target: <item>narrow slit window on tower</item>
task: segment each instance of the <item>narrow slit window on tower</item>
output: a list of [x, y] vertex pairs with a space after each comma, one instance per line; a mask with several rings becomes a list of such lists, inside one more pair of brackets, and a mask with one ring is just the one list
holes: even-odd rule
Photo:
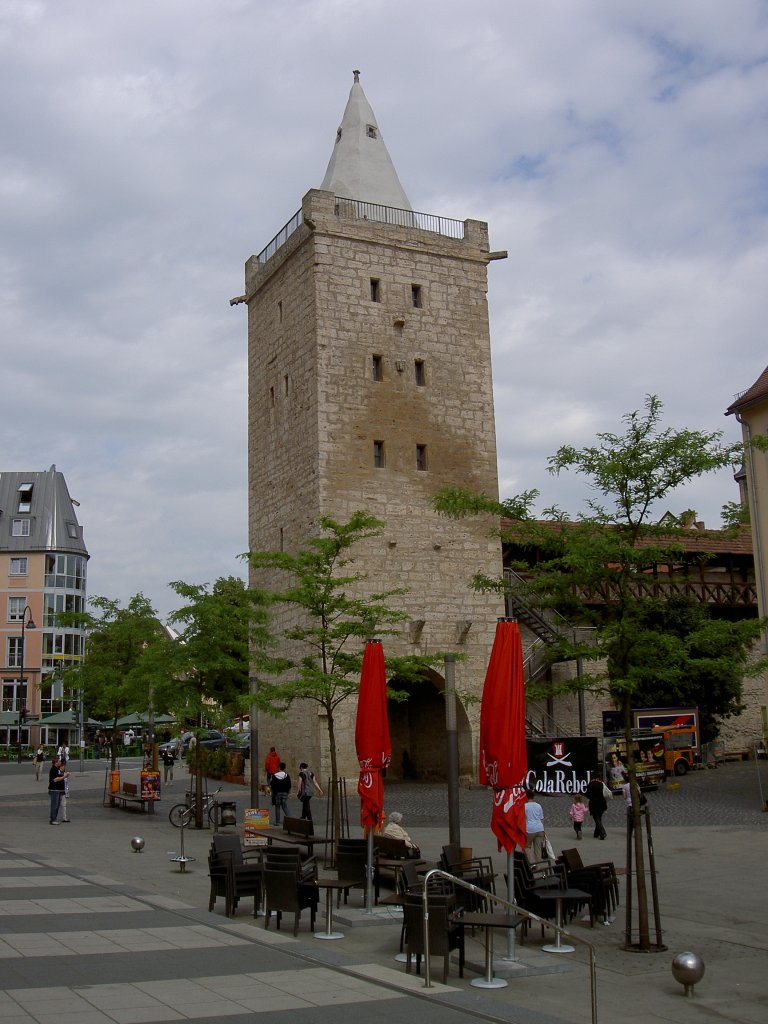
[[422, 387], [426, 385], [425, 364], [423, 360], [417, 359], [414, 364], [414, 368], [415, 382], [417, 386]]
[[275, 391], [274, 386], [271, 386], [269, 390], [270, 396], [270, 404], [273, 408], [275, 404]]
[[411, 289], [412, 304], [414, 308], [422, 308], [422, 289], [420, 285], [412, 284]]
[[281, 324], [283, 320], [283, 304], [282, 300], [279, 300], [277, 306], [278, 304], [278, 319]]
[[383, 367], [381, 355], [374, 354], [372, 357], [372, 366], [371, 364], [372, 378], [375, 381], [383, 381]]
[[370, 293], [371, 301], [377, 303], [381, 302], [381, 283], [379, 279], [375, 278], [370, 278]]
[[289, 377], [286, 373], [286, 375], [284, 375], [284, 394], [287, 396], [289, 393]]
[[424, 444], [416, 444], [416, 469], [419, 471], [427, 471], [427, 446]]
[[374, 468], [384, 468], [385, 463], [384, 444], [383, 440], [374, 440], [373, 445], [373, 450]]

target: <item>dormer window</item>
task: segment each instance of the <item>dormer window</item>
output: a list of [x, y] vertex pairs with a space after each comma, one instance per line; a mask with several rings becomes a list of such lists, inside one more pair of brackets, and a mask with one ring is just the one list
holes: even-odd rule
[[31, 510], [31, 500], [33, 487], [33, 483], [21, 483], [18, 488], [19, 498], [18, 509], [16, 510], [20, 513], [29, 513]]
[[11, 535], [14, 537], [30, 537], [30, 519], [12, 519], [12, 528]]
[[376, 126], [368, 124], [366, 127], [366, 133], [367, 137], [373, 139], [377, 139], [378, 135]]

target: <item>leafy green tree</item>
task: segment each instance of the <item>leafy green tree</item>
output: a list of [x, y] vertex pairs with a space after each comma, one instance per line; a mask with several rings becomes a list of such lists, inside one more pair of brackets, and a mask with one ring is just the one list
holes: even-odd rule
[[[268, 598], [261, 592], [248, 588], [242, 579], [235, 577], [219, 578], [213, 585], [174, 582], [169, 585], [187, 603], [169, 616], [169, 622], [179, 629], [179, 639], [174, 648], [173, 666], [174, 692], [169, 704], [178, 717], [202, 725], [204, 719], [221, 725], [234, 714], [241, 713], [249, 706], [249, 672], [272, 666], [267, 653], [273, 642], [269, 627]], [[202, 771], [196, 771], [196, 811], [197, 827], [202, 827]], [[205, 752], [198, 744], [194, 749], [192, 759], [198, 768], [204, 768]], [[251, 764], [251, 771], [258, 771], [258, 766]]]
[[[283, 714], [296, 699], [317, 703], [327, 722], [331, 775], [331, 793], [334, 834], [338, 835], [340, 818], [337, 798], [338, 766], [335, 712], [341, 704], [358, 693], [365, 639], [399, 634], [399, 625], [409, 617], [389, 603], [406, 592], [402, 589], [377, 592], [366, 589], [367, 575], [354, 571], [351, 549], [363, 540], [380, 535], [385, 524], [364, 511], [356, 511], [345, 524], [326, 516], [318, 521], [319, 534], [310, 538], [296, 555], [280, 552], [248, 552], [247, 557], [253, 570], [280, 570], [286, 574], [286, 588], [271, 595], [273, 602], [290, 606], [298, 613], [283, 634], [294, 654], [282, 676], [259, 682], [258, 706], [273, 714]], [[443, 655], [386, 658], [387, 676], [404, 682], [421, 677], [427, 667], [440, 661]], [[399, 700], [406, 696], [403, 690], [389, 689], [389, 695]]]
[[64, 683], [83, 688], [85, 705], [91, 715], [112, 724], [112, 769], [116, 766], [117, 751], [116, 742], [118, 719], [134, 711], [147, 709], [154, 697], [156, 709], [158, 696], [167, 693], [168, 673], [167, 669], [172, 647], [167, 633], [159, 621], [155, 610], [143, 593], [137, 593], [122, 608], [117, 600], [94, 596], [89, 603], [96, 609], [96, 613], [63, 614], [57, 618], [61, 624], [85, 624], [88, 630], [85, 657], [81, 667], [66, 674]]
[[[741, 462], [743, 446], [721, 444], [722, 434], [661, 428], [662, 403], [654, 396], [647, 396], [644, 412], [634, 411], [624, 416], [624, 433], [598, 433], [598, 444], [581, 449], [566, 444], [549, 461], [550, 472], [574, 471], [587, 477], [596, 496], [587, 501], [588, 512], [571, 521], [556, 505], [544, 511], [544, 521], [534, 519], [532, 508], [539, 493], [531, 491], [502, 503], [457, 490], [442, 491], [434, 501], [439, 511], [455, 516], [490, 512], [506, 521], [501, 533], [520, 555], [518, 566], [525, 573], [524, 600], [541, 609], [556, 609], [572, 623], [594, 627], [595, 643], [584, 645], [565, 635], [551, 648], [551, 660], [579, 659], [604, 664], [567, 685], [606, 690], [624, 714], [635, 845], [640, 947], [650, 949], [641, 816], [631, 735], [631, 709], [650, 699], [666, 705], [673, 694], [690, 696], [684, 703], [705, 703], [709, 714], [730, 714], [739, 708], [741, 679], [746, 670], [750, 646], [760, 633], [757, 620], [726, 623], [709, 620], [706, 609], [649, 599], [642, 584], [658, 564], [676, 564], [682, 559], [681, 531], [666, 523], [662, 528], [651, 522], [651, 512], [677, 488], [703, 474]], [[501, 581], [477, 577], [475, 587], [502, 587]], [[694, 689], [699, 686], [711, 686], [708, 695]]]

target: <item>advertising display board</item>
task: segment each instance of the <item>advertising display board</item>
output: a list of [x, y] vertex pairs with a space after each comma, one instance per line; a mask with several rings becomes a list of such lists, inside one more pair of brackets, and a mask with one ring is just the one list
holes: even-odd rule
[[[665, 748], [663, 736], [650, 732], [637, 730], [633, 732], [633, 751], [638, 783], [641, 789], [656, 788], [665, 781]], [[607, 785], [613, 791], [621, 791], [626, 770], [627, 753], [625, 736], [604, 736], [604, 777]]]
[[556, 795], [584, 793], [593, 774], [599, 770], [598, 741], [596, 737], [567, 737], [547, 738], [529, 737], [526, 741], [528, 764], [526, 785], [539, 793]]
[[245, 808], [243, 822], [243, 843], [245, 847], [250, 847], [267, 845], [267, 838], [263, 832], [270, 827], [270, 814], [269, 809], [251, 808]]
[[160, 778], [160, 772], [148, 769], [143, 769], [140, 774], [141, 790], [141, 798], [145, 800], [159, 800], [161, 787]]

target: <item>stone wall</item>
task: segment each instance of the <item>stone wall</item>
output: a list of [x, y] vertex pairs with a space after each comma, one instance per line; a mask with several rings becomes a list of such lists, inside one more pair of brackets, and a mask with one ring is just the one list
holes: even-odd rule
[[[385, 654], [457, 652], [463, 655], [456, 668], [456, 688], [479, 696], [502, 599], [469, 590], [474, 574], [501, 575], [501, 547], [488, 522], [444, 520], [431, 509], [432, 497], [441, 486], [455, 485], [497, 496], [496, 453], [487, 301], [487, 226], [466, 221], [463, 240], [428, 231], [336, 215], [333, 195], [313, 190], [303, 200], [304, 223], [267, 264], [246, 264], [246, 291], [249, 309], [249, 536], [251, 548], [296, 551], [321, 515], [343, 521], [362, 508], [386, 523], [383, 536], [366, 541], [354, 551], [354, 571], [368, 575], [358, 592], [406, 591], [390, 601], [409, 617], [399, 638], [385, 638]], [[325, 720], [310, 705], [294, 708], [284, 720], [266, 720], [262, 728], [289, 759], [305, 758], [324, 772], [328, 765]], [[343, 772], [354, 768], [354, 700], [339, 708], [338, 747]], [[465, 718], [464, 759], [475, 761], [477, 715]], [[425, 764], [436, 760], [428, 735], [419, 734]], [[374, 442], [383, 443], [383, 466], [374, 465]], [[254, 584], [280, 586], [279, 578], [261, 576]], [[372, 280], [378, 281], [376, 301], [372, 297]]]

